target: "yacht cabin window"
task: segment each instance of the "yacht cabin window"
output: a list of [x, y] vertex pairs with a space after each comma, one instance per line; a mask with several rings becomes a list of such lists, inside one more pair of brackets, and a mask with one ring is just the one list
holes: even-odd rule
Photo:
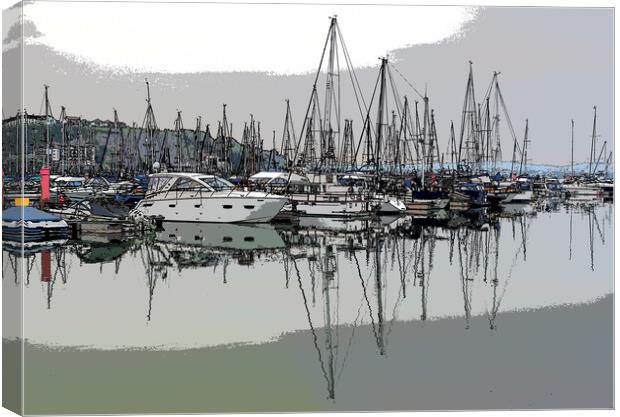
[[214, 177], [200, 177], [199, 179], [205, 183], [216, 191], [228, 190], [232, 190], [234, 187], [234, 185], [227, 181], [221, 178], [212, 176]]
[[153, 177], [149, 179], [148, 184], [148, 192], [151, 193], [161, 191], [170, 180], [170, 177]]
[[207, 188], [195, 180], [190, 178], [180, 178], [172, 185], [171, 190], [175, 191], [179, 191], [198, 190], [202, 188]]

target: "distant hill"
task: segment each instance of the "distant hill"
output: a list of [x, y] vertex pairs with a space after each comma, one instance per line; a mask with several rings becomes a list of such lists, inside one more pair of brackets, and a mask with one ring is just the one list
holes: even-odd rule
[[[67, 128], [68, 134], [76, 138], [80, 130], [84, 141], [93, 136], [91, 141], [95, 149], [95, 162], [97, 166], [103, 161], [103, 171], [111, 169], [114, 158], [119, 158], [119, 153], [128, 154], [131, 141], [126, 138], [140, 135], [140, 128], [135, 129], [125, 126], [120, 129], [111, 129], [100, 121], [91, 121], [83, 120], [83, 127]], [[5, 124], [2, 129], [3, 141], [3, 171], [10, 174], [14, 169], [14, 156], [19, 153], [16, 147], [18, 135], [18, 126]], [[26, 138], [31, 147], [35, 142], [44, 143], [46, 130], [45, 120], [36, 120], [28, 123]], [[170, 159], [175, 162], [177, 156], [176, 139], [176, 132], [166, 129], [158, 132], [156, 143], [161, 143], [166, 141]], [[195, 134], [194, 130], [184, 129], [181, 134], [180, 139], [183, 152], [184, 160], [188, 159], [194, 148]], [[233, 171], [237, 169], [242, 156], [242, 146], [238, 140], [231, 137], [230, 146], [231, 163]], [[55, 121], [50, 126], [50, 134], [51, 142], [59, 148], [62, 143], [61, 123]], [[204, 128], [200, 133], [198, 145], [205, 138], [205, 151], [212, 148], [215, 139], [209, 134], [205, 135]], [[273, 169], [273, 165], [268, 167], [270, 156], [270, 150], [264, 150], [263, 155], [263, 164], [262, 169]], [[276, 169], [282, 169], [285, 164], [284, 158], [276, 153], [275, 158]], [[147, 150], [144, 145], [144, 139], [138, 149], [141, 160], [146, 160]], [[122, 137], [125, 137], [126, 149], [119, 149], [122, 143]]]

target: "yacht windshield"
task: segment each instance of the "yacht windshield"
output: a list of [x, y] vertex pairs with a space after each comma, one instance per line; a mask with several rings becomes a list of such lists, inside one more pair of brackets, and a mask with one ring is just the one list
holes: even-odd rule
[[169, 182], [170, 178], [171, 177], [154, 177], [149, 179], [148, 184], [148, 192], [150, 193], [159, 191], [163, 189], [165, 185]]
[[232, 190], [234, 187], [234, 185], [227, 181], [221, 178], [217, 177], [200, 177], [200, 180], [204, 182], [216, 191], [228, 190]]

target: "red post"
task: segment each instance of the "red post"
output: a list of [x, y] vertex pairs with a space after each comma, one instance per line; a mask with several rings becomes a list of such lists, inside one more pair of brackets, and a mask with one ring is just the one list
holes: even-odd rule
[[50, 169], [47, 167], [42, 167], [40, 172], [41, 195], [40, 200], [41, 204], [48, 203], [50, 199]]
[[45, 251], [41, 252], [41, 281], [44, 282], [50, 282], [51, 278], [51, 255], [50, 251]]

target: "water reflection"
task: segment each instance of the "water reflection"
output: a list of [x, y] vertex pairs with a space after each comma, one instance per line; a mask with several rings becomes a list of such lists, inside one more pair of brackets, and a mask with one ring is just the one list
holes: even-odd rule
[[[501, 211], [436, 212], [432, 215], [344, 221], [305, 218], [297, 225], [201, 225], [186, 223], [167, 223], [155, 233], [136, 236], [84, 236], [79, 240], [50, 242], [21, 249], [5, 242], [3, 253], [6, 267], [15, 270], [13, 286], [19, 286], [19, 258], [24, 258], [26, 296], [29, 337], [38, 343], [101, 347], [148, 346], [168, 347], [209, 346], [230, 343], [261, 343], [292, 331], [309, 330], [330, 399], [335, 398], [336, 384], [359, 337], [371, 337], [378, 357], [389, 357], [391, 336], [396, 322], [413, 320], [423, 322], [444, 317], [461, 317], [464, 329], [470, 329], [474, 316], [485, 316], [491, 332], [498, 331], [498, 312], [591, 300], [612, 292], [611, 261], [596, 265], [595, 249], [601, 252], [600, 259], [610, 259], [605, 233], [614, 223], [610, 204], [548, 204], [530, 208]], [[115, 297], [114, 311], [104, 312], [112, 330], [96, 331], [74, 318], [76, 310], [87, 320], [98, 322], [104, 313], [100, 304], [89, 302], [98, 291], [100, 297]], [[78, 325], [81, 329], [68, 337], [61, 336], [66, 322]], [[568, 248], [556, 239], [569, 228]], [[584, 264], [593, 276], [587, 287], [583, 278]], [[41, 284], [42, 302], [32, 281], [36, 275]], [[357, 330], [362, 325], [371, 333], [361, 336]], [[572, 238], [586, 233], [589, 240]], [[207, 332], [196, 331], [196, 326], [211, 329]]]

